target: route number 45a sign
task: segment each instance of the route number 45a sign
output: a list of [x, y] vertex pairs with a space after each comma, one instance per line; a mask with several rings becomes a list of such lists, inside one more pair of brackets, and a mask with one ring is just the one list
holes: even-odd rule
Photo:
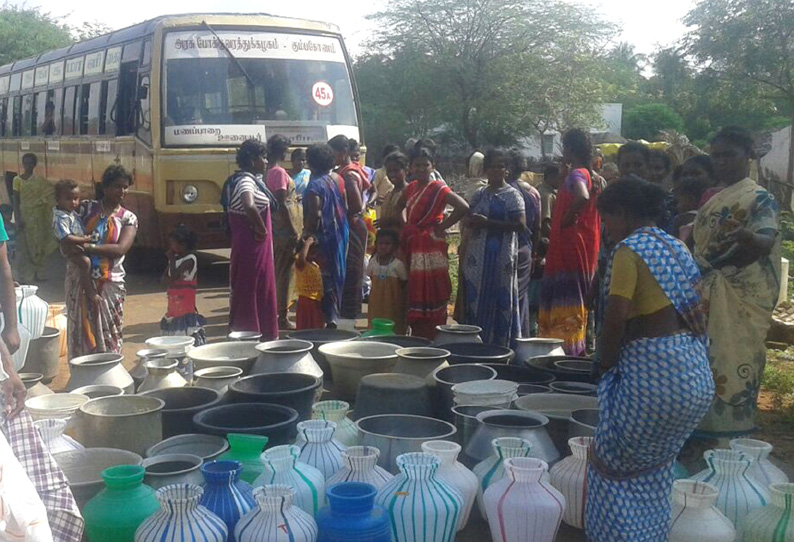
[[330, 105], [333, 101], [334, 95], [332, 87], [328, 83], [320, 81], [314, 84], [312, 88], [312, 96], [314, 101], [319, 105], [325, 107]]

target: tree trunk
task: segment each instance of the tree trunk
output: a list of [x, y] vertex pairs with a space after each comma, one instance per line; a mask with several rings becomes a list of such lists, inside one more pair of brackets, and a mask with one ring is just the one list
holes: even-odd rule
[[790, 117], [791, 124], [789, 128], [789, 148], [788, 163], [786, 183], [790, 187], [794, 186], [794, 104], [793, 104]]

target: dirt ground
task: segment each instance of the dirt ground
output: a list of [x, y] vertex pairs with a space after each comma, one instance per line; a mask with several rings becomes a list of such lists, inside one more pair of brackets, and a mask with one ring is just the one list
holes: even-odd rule
[[[128, 296], [124, 308], [124, 364], [129, 368], [135, 363], [137, 350], [144, 348], [146, 338], [159, 335], [159, 322], [166, 310], [166, 294], [158, 274], [154, 271], [128, 272], [127, 281]], [[228, 259], [223, 251], [200, 254], [199, 289], [197, 303], [199, 311], [207, 318], [206, 332], [209, 341], [223, 340], [228, 331]], [[773, 457], [790, 476], [794, 476], [794, 433], [790, 424], [775, 416], [768, 394], [762, 393], [760, 401], [762, 431], [756, 437], [774, 444]], [[46, 281], [39, 284], [39, 296], [51, 303], [62, 303], [64, 298], [63, 278], [65, 274], [63, 261], [59, 254], [53, 254], [45, 275]], [[474, 512], [469, 525], [457, 538], [458, 542], [486, 542], [491, 539], [487, 526]], [[583, 532], [562, 524], [557, 542], [585, 542]], [[62, 389], [68, 380], [68, 365], [63, 357], [61, 364], [61, 372], [52, 385], [53, 389]], [[364, 326], [366, 321], [359, 321]]]

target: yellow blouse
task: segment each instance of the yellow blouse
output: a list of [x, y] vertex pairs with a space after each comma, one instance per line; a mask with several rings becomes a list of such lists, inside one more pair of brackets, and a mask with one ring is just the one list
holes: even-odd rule
[[629, 318], [648, 315], [652, 314], [672, 304], [653, 276], [642, 258], [626, 246], [620, 246], [613, 257], [611, 282], [609, 294], [622, 297], [632, 302], [629, 314]]

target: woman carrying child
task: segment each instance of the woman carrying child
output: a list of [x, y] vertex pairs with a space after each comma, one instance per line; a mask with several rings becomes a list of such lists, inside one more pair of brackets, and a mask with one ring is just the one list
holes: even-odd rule
[[197, 243], [197, 235], [181, 223], [169, 235], [168, 265], [163, 275], [163, 279], [167, 285], [168, 308], [166, 314], [160, 322], [161, 334], [167, 336], [189, 336], [194, 338], [194, 345], [199, 346], [206, 343], [206, 337], [204, 327], [206, 321], [204, 317], [198, 313], [196, 306], [197, 280], [198, 264], [195, 250]]

